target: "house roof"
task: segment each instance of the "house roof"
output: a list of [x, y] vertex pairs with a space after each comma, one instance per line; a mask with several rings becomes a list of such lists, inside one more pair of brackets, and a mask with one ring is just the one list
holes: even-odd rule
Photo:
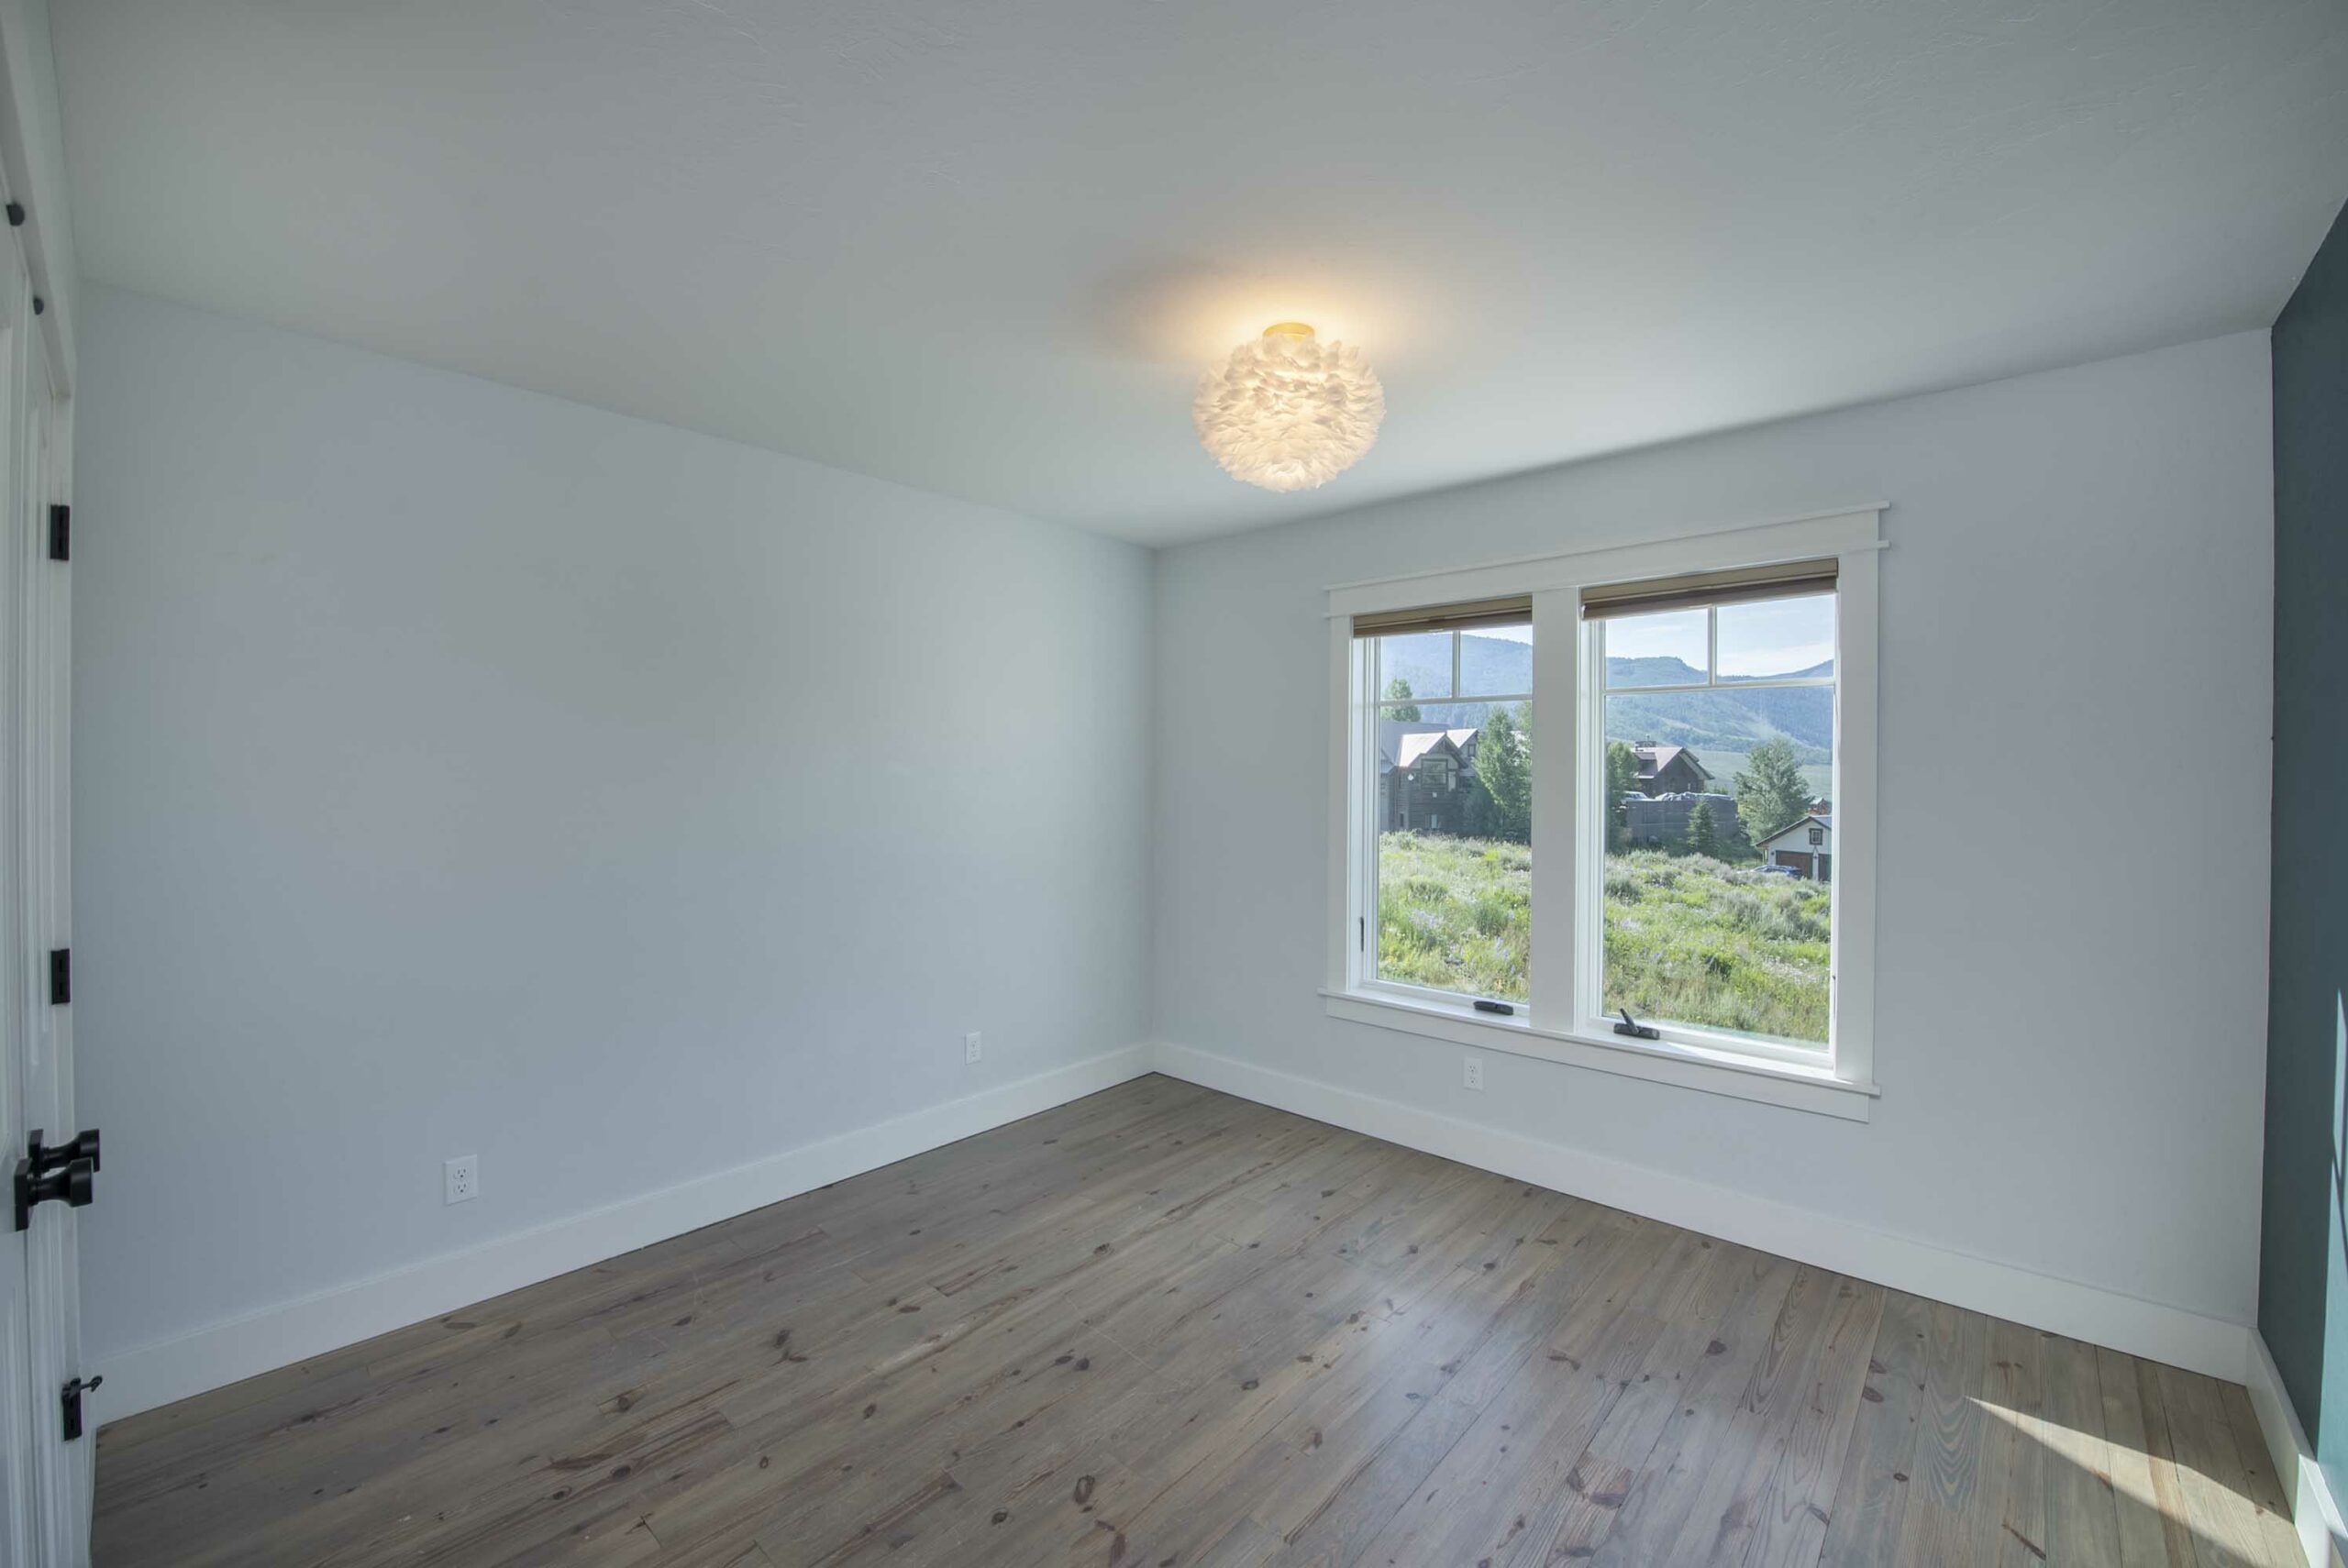
[[1379, 757], [1381, 767], [1409, 768], [1431, 752], [1445, 745], [1465, 761], [1479, 733], [1474, 727], [1449, 727], [1416, 722], [1387, 719], [1379, 723]]
[[1832, 831], [1832, 816], [1814, 813], [1807, 813], [1760, 839], [1755, 845], [1756, 850], [1766, 847], [1796, 830], [1813, 824]]
[[1462, 753], [1478, 732], [1473, 727], [1408, 733], [1400, 735], [1390, 752], [1393, 766], [1408, 769], [1439, 746], [1447, 743], [1452, 752]]
[[1639, 764], [1637, 777], [1644, 779], [1658, 777], [1670, 767], [1674, 760], [1684, 753], [1689, 766], [1701, 777], [1708, 778], [1712, 777], [1691, 749], [1673, 745], [1639, 744], [1632, 747]]

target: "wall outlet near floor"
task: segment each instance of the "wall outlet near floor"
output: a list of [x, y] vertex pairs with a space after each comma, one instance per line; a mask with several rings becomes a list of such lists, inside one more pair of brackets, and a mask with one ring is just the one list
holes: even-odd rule
[[980, 1062], [982, 1055], [982, 1034], [979, 1032], [971, 1032], [965, 1035], [965, 1064], [975, 1064]]
[[1482, 1091], [1484, 1088], [1483, 1061], [1480, 1056], [1470, 1055], [1463, 1058], [1463, 1085], [1468, 1090]]
[[480, 1185], [477, 1154], [468, 1154], [449, 1159], [444, 1163], [444, 1203], [454, 1204], [473, 1199], [479, 1196]]

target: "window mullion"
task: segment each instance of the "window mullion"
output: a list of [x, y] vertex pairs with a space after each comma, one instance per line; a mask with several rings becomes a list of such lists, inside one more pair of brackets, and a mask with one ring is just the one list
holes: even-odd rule
[[1538, 1027], [1566, 1029], [1576, 1017], [1578, 892], [1576, 844], [1579, 831], [1581, 701], [1579, 590], [1572, 586], [1533, 595], [1534, 642], [1532, 863], [1529, 1018]]

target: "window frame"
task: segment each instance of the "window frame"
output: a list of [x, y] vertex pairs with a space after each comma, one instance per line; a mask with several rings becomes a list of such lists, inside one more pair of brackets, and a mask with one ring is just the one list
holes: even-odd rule
[[[1880, 504], [1332, 588], [1326, 596], [1333, 686], [1328, 952], [1323, 993], [1329, 1016], [1424, 1036], [1865, 1121], [1877, 1094], [1874, 1057], [1877, 558], [1881, 549]], [[1583, 1011], [1580, 998], [1597, 999], [1598, 889], [1604, 833], [1586, 762], [1603, 756], [1602, 681], [1589, 657], [1580, 604], [1583, 588], [1830, 558], [1837, 560], [1835, 822], [1836, 847], [1831, 1046], [1826, 1053], [1681, 1027], [1651, 1043], [1611, 1034]], [[1352, 616], [1529, 593], [1534, 609], [1534, 710], [1551, 716], [1534, 724], [1533, 944], [1527, 1000], [1510, 1017], [1477, 1011], [1473, 997], [1377, 980], [1368, 932], [1376, 922], [1375, 849], [1376, 646], [1352, 635]]]
[[[1700, 685], [1608, 686], [1603, 650], [1608, 620], [1579, 618], [1576, 630], [1581, 640], [1582, 689], [1578, 695], [1578, 713], [1583, 743], [1576, 763], [1586, 770], [1578, 798], [1585, 805], [1576, 835], [1578, 970], [1571, 1032], [1586, 1036], [1611, 1033], [1612, 1019], [1603, 1010], [1603, 884], [1606, 822], [1603, 804], [1591, 791], [1603, 790], [1609, 696], [1811, 687], [1829, 688], [1836, 692], [1836, 775], [1830, 790], [1839, 786], [1842, 721], [1840, 711], [1842, 635], [1838, 562], [1835, 676], [1744, 681], [1726, 686], [1720, 681], [1717, 605], [1707, 620], [1707, 680]], [[1830, 971], [1829, 1041], [1821, 1046], [1643, 1016], [1637, 1022], [1657, 1029], [1660, 1042], [1780, 1063], [1831, 1066], [1842, 1054], [1835, 998], [1843, 945], [1839, 920], [1834, 921], [1830, 938], [1835, 967]], [[1839, 916], [1839, 909], [1830, 903], [1830, 917]]]

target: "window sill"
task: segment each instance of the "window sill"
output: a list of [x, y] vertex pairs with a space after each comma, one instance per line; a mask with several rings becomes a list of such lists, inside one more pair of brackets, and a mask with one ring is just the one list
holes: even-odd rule
[[1858, 1121], [1869, 1121], [1877, 1087], [1837, 1078], [1825, 1069], [1716, 1053], [1668, 1042], [1632, 1043], [1535, 1028], [1526, 1021], [1479, 1013], [1466, 1004], [1456, 1006], [1383, 995], [1322, 990], [1327, 1015], [1357, 1023], [1528, 1057]]

